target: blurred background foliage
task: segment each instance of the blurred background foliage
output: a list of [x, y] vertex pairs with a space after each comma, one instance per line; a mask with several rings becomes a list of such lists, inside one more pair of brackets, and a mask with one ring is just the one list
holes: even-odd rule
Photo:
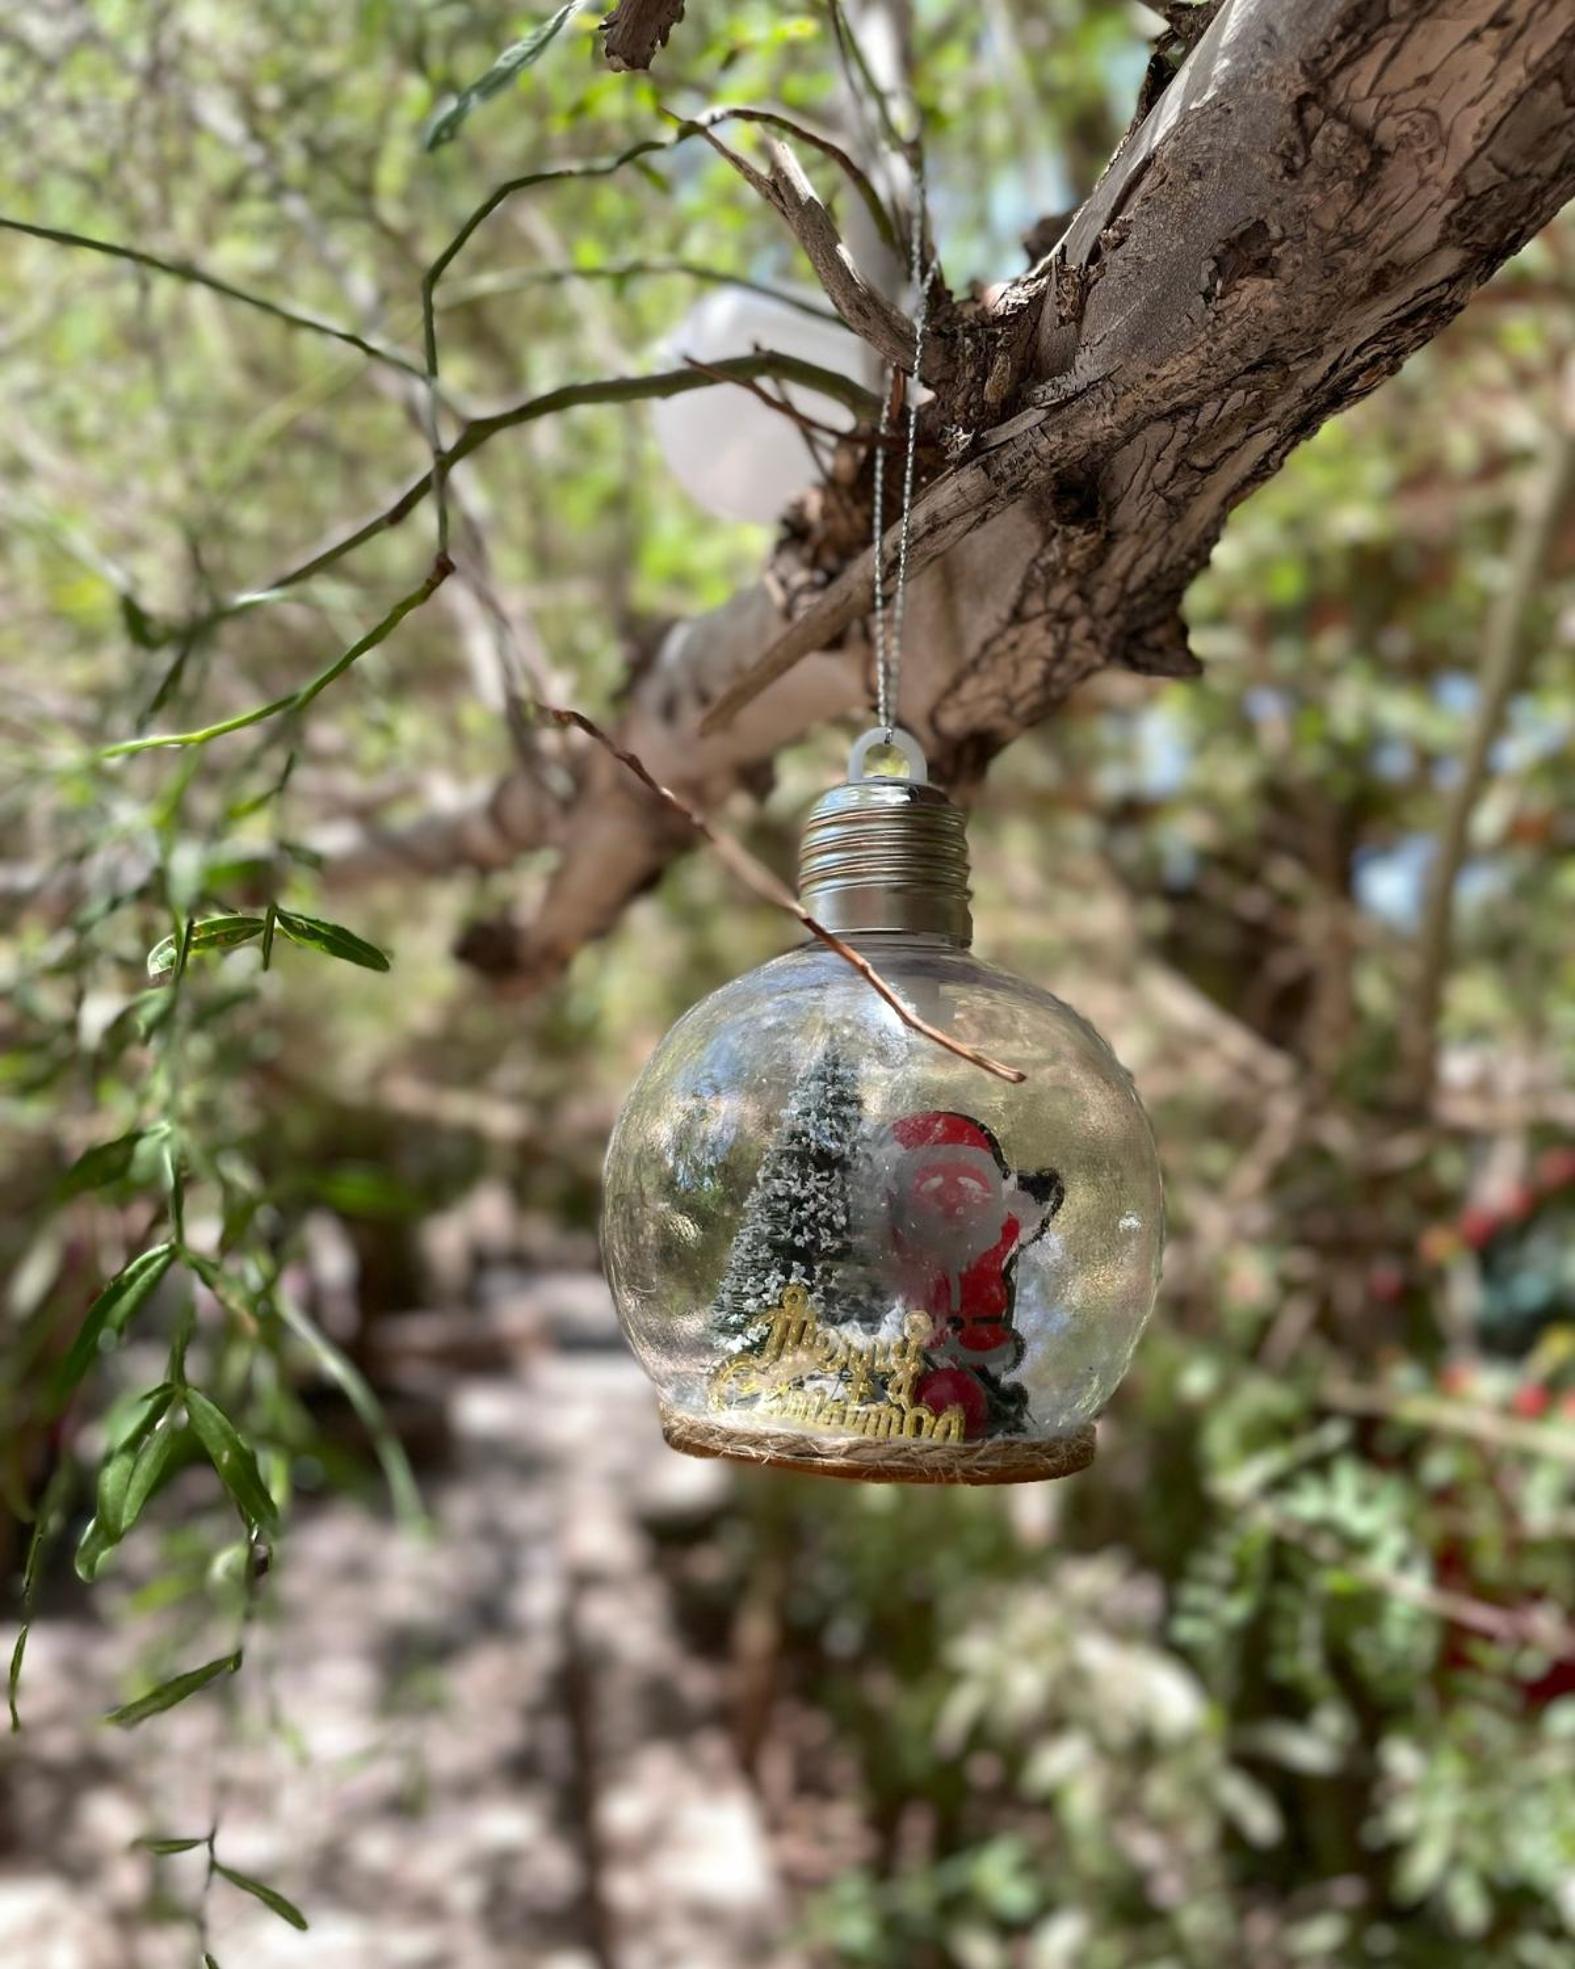
[[[974, 824], [980, 946], [1092, 1016], [1138, 1075], [1167, 1163], [1172, 1237], [1159, 1318], [1106, 1425], [1096, 1470], [1061, 1493], [935, 1496], [741, 1479], [723, 1516], [664, 1554], [694, 1639], [738, 1675], [737, 1739], [796, 1896], [798, 1933], [824, 1961], [888, 1969], [1162, 1969], [1187, 1963], [1562, 1966], [1575, 1936], [1575, 1649], [1570, 1623], [1575, 1436], [1575, 1182], [1568, 780], [1575, 711], [1575, 543], [1568, 487], [1575, 233], [1561, 221], [1378, 395], [1306, 446], [1236, 517], [1188, 603], [1202, 683], [1102, 678], [995, 768]], [[274, 599], [275, 574], [383, 504], [424, 465], [419, 399], [402, 369], [159, 269], [10, 231], [1, 253], [5, 871], [0, 1556], [18, 1591], [34, 1522], [30, 1601], [95, 1572], [165, 1491], [183, 1500], [142, 1534], [156, 1558], [126, 1644], [129, 1692], [242, 1646], [281, 1522], [326, 1486], [375, 1495], [374, 1457], [413, 1519], [405, 1452], [424, 1443], [363, 1381], [381, 1319], [485, 1298], [485, 1253], [455, 1262], [435, 1230], [478, 1192], [507, 1197], [520, 1250], [588, 1255], [601, 1142], [625, 1085], [674, 1015], [787, 940], [787, 928], [693, 855], [535, 1000], [495, 1001], [450, 956], [464, 923], [536, 892], [543, 862], [451, 879], [360, 880], [336, 865], [348, 828], [391, 828], [496, 780], [512, 758], [497, 669], [511, 649], [443, 591], [309, 709], [204, 747], [108, 760], [101, 749], [140, 732], [202, 726], [294, 689], [425, 573], [425, 514]], [[422, 128], [531, 21], [506, 5], [262, 0], [246, 8], [72, 0], [0, 28], [8, 219], [128, 244], [418, 356], [421, 272], [490, 187], [528, 168], [610, 157], [717, 100], [835, 114], [836, 72], [825, 14], [750, 3], [695, 8], [650, 80], [597, 63], [590, 15], [434, 150]], [[512, 200], [439, 291], [445, 386], [488, 407], [583, 377], [638, 372], [701, 289], [670, 262], [796, 286], [791, 246], [719, 158], [696, 143]], [[515, 627], [512, 657], [558, 698], [606, 713], [643, 625], [717, 602], [757, 567], [766, 531], [707, 519], [673, 486], [637, 408], [579, 408], [507, 434], [464, 468], [456, 521]], [[953, 285], [1016, 271], [1020, 236], [1085, 193], [1131, 112], [1155, 18], [1118, 0], [925, 4], [915, 29], [938, 236]], [[1528, 654], [1468, 816], [1431, 1100], [1406, 1095], [1429, 871], [1485, 709], [1480, 660], [1496, 611]], [[784, 752], [770, 797], [728, 816], [778, 868], [848, 735], [826, 732]], [[179, 951], [193, 918], [267, 912], [272, 948]], [[113, 1360], [69, 1351], [96, 1294], [100, 1320], [129, 1339]], [[393, 960], [385, 977], [366, 950], [272, 912], [348, 926]], [[170, 935], [172, 981], [149, 982], [147, 952]]]

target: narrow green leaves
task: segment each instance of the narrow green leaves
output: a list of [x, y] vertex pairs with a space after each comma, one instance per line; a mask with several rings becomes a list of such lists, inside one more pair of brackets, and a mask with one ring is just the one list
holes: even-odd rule
[[76, 1387], [95, 1360], [106, 1335], [118, 1338], [176, 1259], [176, 1246], [164, 1242], [135, 1257], [107, 1284], [89, 1308], [76, 1337], [50, 1383], [52, 1402], [57, 1409]]
[[74, 1564], [80, 1578], [91, 1584], [104, 1557], [116, 1546], [135, 1523], [165, 1467], [179, 1431], [162, 1427], [177, 1391], [166, 1384], [152, 1391], [145, 1401], [142, 1413], [121, 1441], [108, 1452], [98, 1475], [94, 1512], [78, 1544]]
[[17, 1700], [31, 1622], [24, 1620], [20, 1625], [9, 1663], [7, 1686], [7, 1697], [10, 1725], [13, 1732], [19, 1731], [22, 1726]]
[[556, 12], [521, 39], [502, 51], [487, 70], [433, 116], [424, 135], [425, 148], [431, 152], [452, 140], [472, 113], [484, 102], [499, 93], [540, 58], [585, 0], [567, 0]]
[[340, 925], [281, 909], [275, 911], [278, 930], [292, 942], [320, 953], [376, 971], [387, 972], [390, 968], [390, 960], [384, 952]]
[[64, 1201], [88, 1191], [103, 1188], [122, 1180], [128, 1175], [142, 1145], [162, 1137], [168, 1130], [168, 1124], [157, 1124], [152, 1129], [131, 1131], [122, 1136], [90, 1148], [74, 1162], [62, 1178], [57, 1191], [58, 1200]]
[[276, 1890], [264, 1883], [216, 1861], [214, 1870], [231, 1884], [256, 1899], [293, 1928], [305, 1932], [310, 1927], [307, 1919], [296, 1906]]
[[[239, 914], [224, 914], [193, 924], [187, 952], [233, 949], [261, 937], [265, 928], [264, 917]], [[180, 958], [180, 939], [172, 935], [165, 938], [148, 954], [147, 965], [149, 976], [156, 980], [169, 979], [175, 972]]]
[[191, 1426], [242, 1517], [252, 1530], [277, 1530], [277, 1508], [264, 1483], [253, 1454], [220, 1408], [198, 1390], [187, 1388], [184, 1399]]
[[[228, 951], [259, 940], [263, 944], [265, 968], [271, 957], [275, 928], [297, 945], [382, 973], [390, 970], [390, 959], [377, 947], [339, 924], [271, 906], [264, 916], [226, 915], [210, 918], [192, 926], [188, 951]], [[67, 1194], [115, 1180], [126, 1173], [142, 1135], [132, 1134], [88, 1152], [66, 1177]], [[146, 962], [150, 978], [167, 982], [175, 976], [181, 960], [180, 940], [172, 935], [163, 939], [150, 953]]]
[[407, 1530], [425, 1530], [427, 1520], [416, 1481], [407, 1456], [379, 1400], [358, 1368], [287, 1294], [280, 1293], [276, 1302], [280, 1317], [312, 1353], [321, 1367], [340, 1388], [367, 1430], [387, 1482], [395, 1513]]
[[148, 1718], [178, 1705], [223, 1675], [237, 1673], [243, 1655], [237, 1650], [177, 1676], [157, 1686], [139, 1698], [110, 1712], [105, 1720], [121, 1728], [133, 1728]]
[[133, 1842], [134, 1846], [161, 1856], [167, 1856], [185, 1853], [205, 1846], [208, 1842], [205, 1836], [187, 1838], [155, 1836], [141, 1836]]
[[66, 1518], [77, 1467], [69, 1456], [61, 1459], [47, 1485], [35, 1519], [24, 1568], [21, 1593], [22, 1616], [9, 1665], [7, 1695], [11, 1729], [18, 1732], [22, 1727], [18, 1704], [20, 1681], [40, 1575], [46, 1555]]

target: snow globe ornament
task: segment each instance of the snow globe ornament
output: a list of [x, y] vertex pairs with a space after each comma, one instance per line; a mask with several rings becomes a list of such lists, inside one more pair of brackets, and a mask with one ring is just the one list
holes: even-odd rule
[[[1003, 1078], [909, 1026], [839, 952], [816, 939], [727, 985], [688, 1012], [664, 1039], [627, 1098], [607, 1152], [602, 1240], [606, 1271], [626, 1335], [658, 1391], [664, 1433], [675, 1448], [866, 1480], [991, 1483], [1069, 1475], [1092, 1461], [1095, 1421], [1124, 1373], [1156, 1296], [1163, 1231], [1160, 1171], [1151, 1130], [1130, 1078], [1095, 1030], [1053, 995], [973, 956], [963, 815], [924, 775], [922, 755], [907, 734], [874, 732], [855, 747], [848, 782], [818, 799], [803, 830], [799, 891], [808, 914], [867, 959], [921, 1021], [1019, 1074]], [[864, 774], [871, 746], [894, 739], [909, 758], [908, 776]]]

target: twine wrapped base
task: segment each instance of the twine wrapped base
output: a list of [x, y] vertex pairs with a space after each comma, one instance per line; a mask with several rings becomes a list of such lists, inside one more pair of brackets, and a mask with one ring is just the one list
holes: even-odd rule
[[1038, 1441], [1008, 1438], [976, 1443], [928, 1444], [897, 1439], [874, 1441], [790, 1431], [743, 1429], [680, 1410], [662, 1400], [659, 1413], [665, 1440], [676, 1450], [697, 1457], [720, 1458], [854, 1481], [984, 1485], [1047, 1480], [1077, 1474], [1093, 1462], [1096, 1446], [1095, 1429], [1090, 1425], [1064, 1437]]

